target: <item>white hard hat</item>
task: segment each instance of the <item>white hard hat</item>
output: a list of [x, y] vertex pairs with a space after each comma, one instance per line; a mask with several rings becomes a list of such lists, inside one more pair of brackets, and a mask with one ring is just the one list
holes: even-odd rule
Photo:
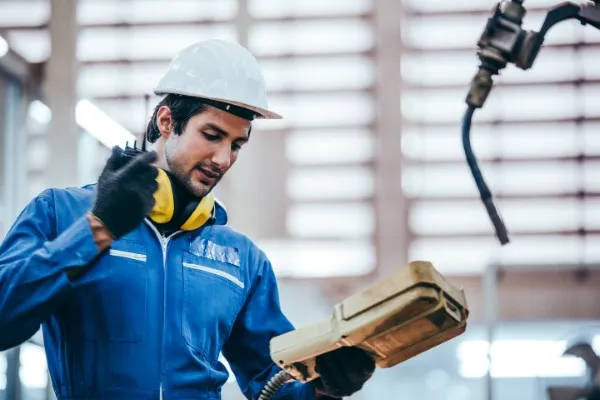
[[239, 44], [220, 40], [208, 40], [196, 43], [180, 51], [171, 61], [167, 71], [154, 90], [156, 95], [171, 94], [177, 94], [207, 99], [237, 106], [257, 113], [256, 118], [271, 119], [279, 119], [283, 116], [268, 110], [264, 77], [256, 59], [249, 50]]

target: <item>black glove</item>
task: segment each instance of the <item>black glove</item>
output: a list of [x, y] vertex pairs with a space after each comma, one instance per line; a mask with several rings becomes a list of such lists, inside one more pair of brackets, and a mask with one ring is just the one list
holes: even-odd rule
[[153, 195], [159, 186], [156, 180], [159, 171], [150, 164], [156, 160], [156, 152], [144, 152], [131, 158], [123, 155], [123, 150], [115, 146], [98, 180], [96, 198], [92, 210], [92, 214], [101, 220], [115, 238], [119, 238], [137, 227], [151, 210], [155, 201]]
[[317, 393], [334, 398], [342, 398], [345, 396], [350, 396], [361, 389], [366, 381], [373, 375], [375, 368], [375, 362], [364, 350], [354, 347], [342, 347], [336, 350], [317, 356], [316, 361], [316, 372], [320, 374], [320, 377], [314, 380], [313, 384]]

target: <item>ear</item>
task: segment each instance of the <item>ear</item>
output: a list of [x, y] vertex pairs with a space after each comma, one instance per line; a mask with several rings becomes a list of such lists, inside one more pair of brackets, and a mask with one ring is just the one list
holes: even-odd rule
[[157, 112], [156, 121], [157, 127], [161, 135], [164, 139], [168, 138], [172, 132], [172, 119], [171, 110], [166, 106], [161, 106]]

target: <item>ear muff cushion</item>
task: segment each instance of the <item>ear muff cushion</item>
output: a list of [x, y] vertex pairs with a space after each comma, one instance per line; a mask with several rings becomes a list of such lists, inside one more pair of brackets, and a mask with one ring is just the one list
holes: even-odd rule
[[209, 220], [212, 215], [213, 210], [215, 202], [213, 194], [209, 193], [203, 198], [187, 220], [182, 224], [181, 229], [185, 231], [189, 231], [194, 230], [199, 228], [203, 225]]
[[173, 217], [175, 209], [175, 204], [173, 190], [170, 179], [165, 171], [159, 168], [158, 169], [158, 175], [156, 179], [158, 183], [158, 188], [154, 194], [155, 204], [150, 214], [150, 218], [155, 222], [159, 224], [164, 224], [169, 222]]

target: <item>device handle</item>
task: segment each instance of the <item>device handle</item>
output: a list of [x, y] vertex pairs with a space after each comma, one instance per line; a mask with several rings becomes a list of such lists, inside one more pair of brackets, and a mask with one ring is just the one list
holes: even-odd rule
[[309, 382], [319, 377], [320, 375], [316, 370], [316, 357], [312, 357], [298, 362], [293, 363], [285, 367], [286, 372], [292, 376], [297, 380], [301, 381], [304, 383]]

